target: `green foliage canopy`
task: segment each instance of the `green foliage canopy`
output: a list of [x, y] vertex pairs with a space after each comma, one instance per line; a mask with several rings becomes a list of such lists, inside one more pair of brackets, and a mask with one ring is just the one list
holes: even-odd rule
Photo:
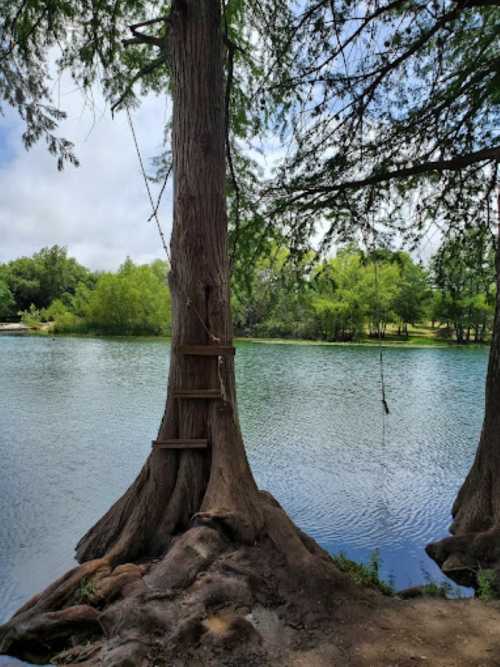
[[468, 231], [465, 235], [453, 235], [445, 241], [432, 261], [432, 271], [436, 289], [433, 310], [433, 318], [443, 321], [453, 328], [458, 342], [468, 342], [473, 334], [475, 341], [483, 341], [486, 333], [492, 327], [495, 304], [495, 238], [488, 229], [480, 228]]
[[156, 335], [168, 333], [170, 326], [170, 295], [166, 285], [166, 263], [157, 261], [150, 265], [136, 265], [128, 258], [116, 273], [103, 273], [99, 275], [94, 289], [91, 290], [81, 283], [68, 303], [56, 299], [44, 313], [44, 318], [54, 321], [56, 331], [121, 335]]
[[170, 299], [166, 284], [165, 269], [162, 276], [158, 274], [157, 267], [137, 266], [128, 258], [116, 274], [104, 274], [99, 277], [95, 289], [90, 296], [86, 313], [86, 320], [91, 328], [99, 332], [125, 335], [166, 333], [170, 316]]
[[407, 333], [409, 324], [425, 321], [431, 296], [428, 272], [414, 262], [407, 253], [378, 249], [368, 255], [352, 244], [340, 250], [335, 257], [318, 263], [312, 272], [309, 267], [313, 257], [306, 257], [301, 266], [288, 262], [289, 254], [282, 248], [270, 254], [274, 261], [268, 258], [261, 260], [253, 273], [253, 282], [246, 288], [236, 284], [234, 292], [239, 296], [233, 297], [233, 314], [237, 331], [247, 335], [309, 338], [336, 341], [349, 341], [363, 336], [366, 328], [371, 336], [384, 336], [388, 325], [393, 324]]
[[22, 257], [0, 266], [0, 277], [7, 285], [15, 301], [17, 310], [27, 310], [32, 303], [38, 308], [46, 308], [54, 299], [73, 294], [80, 282], [91, 287], [95, 279], [92, 273], [73, 258], [68, 257], [66, 248], [55, 245], [49, 248], [44, 248], [30, 257]]
[[[227, 139], [228, 197], [234, 244], [241, 245], [239, 267], [245, 267], [257, 248], [269, 249], [269, 241], [286, 236], [291, 253], [309, 247], [310, 238], [321, 232], [324, 248], [334, 240], [349, 240], [357, 230], [385, 226], [412, 241], [426, 233], [428, 225], [437, 222], [447, 228], [488, 222], [500, 149], [498, 135], [500, 102], [499, 55], [499, 3], [495, 0], [334, 0], [313, 0], [297, 4], [288, 0], [229, 0], [223, 6], [227, 77], [232, 85], [226, 96], [230, 122]], [[50, 79], [65, 69], [85, 92], [97, 81], [112, 105], [134, 104], [140, 92], [171, 92], [168, 52], [169, 12], [179, 8], [179, 0], [159, 4], [150, 0], [23, 0], [20, 4], [0, 0], [0, 102], [15, 107], [25, 122], [24, 140], [27, 147], [44, 138], [61, 167], [65, 160], [75, 161], [70, 142], [57, 136], [57, 124], [65, 114], [52, 101]], [[264, 146], [279, 140], [281, 160], [276, 177], [268, 184], [255, 156], [256, 139]], [[133, 37], [123, 41], [131, 25]]]
[[0, 320], [7, 321], [15, 317], [16, 311], [14, 298], [10, 289], [7, 283], [4, 279], [0, 278]]

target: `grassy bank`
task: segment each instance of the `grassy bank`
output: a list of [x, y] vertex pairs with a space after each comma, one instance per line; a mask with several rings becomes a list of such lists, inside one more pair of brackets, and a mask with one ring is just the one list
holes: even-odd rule
[[308, 345], [337, 346], [366, 346], [379, 347], [381, 343], [386, 347], [409, 347], [420, 348], [424, 347], [459, 348], [469, 349], [487, 347], [488, 343], [477, 343], [459, 344], [452, 338], [443, 336], [443, 329], [423, 326], [409, 327], [408, 336], [397, 335], [397, 329], [390, 329], [382, 340], [364, 335], [352, 341], [344, 342], [305, 339], [283, 338], [243, 337], [237, 337], [236, 340], [256, 343], [277, 344]]

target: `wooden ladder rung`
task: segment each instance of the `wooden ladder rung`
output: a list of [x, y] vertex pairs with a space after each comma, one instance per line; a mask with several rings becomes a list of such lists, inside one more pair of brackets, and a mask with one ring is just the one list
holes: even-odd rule
[[200, 449], [208, 447], [208, 439], [165, 439], [163, 440], [153, 440], [152, 443], [153, 448], [166, 449]]
[[210, 400], [215, 399], [219, 399], [222, 397], [220, 391], [217, 389], [178, 389], [174, 391], [174, 397], [180, 399], [205, 399]]
[[217, 356], [226, 354], [235, 355], [235, 349], [233, 346], [217, 345], [181, 345], [176, 348], [178, 352], [184, 355], [195, 356]]

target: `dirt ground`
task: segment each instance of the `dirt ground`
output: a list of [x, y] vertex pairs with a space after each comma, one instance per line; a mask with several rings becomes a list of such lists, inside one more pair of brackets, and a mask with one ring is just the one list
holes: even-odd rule
[[[274, 611], [263, 608], [246, 617], [259, 630], [264, 642], [271, 650], [274, 643], [281, 648], [272, 667], [463, 667], [489, 667], [500, 666], [500, 602], [485, 603], [474, 599], [459, 600], [427, 599], [409, 600], [387, 599], [381, 606], [379, 597], [377, 604], [342, 602], [338, 608], [329, 630], [325, 632], [325, 625], [317, 629], [284, 627]], [[231, 619], [223, 612], [208, 618], [205, 625], [208, 634], [224, 634]], [[232, 659], [222, 654], [219, 660], [209, 663], [215, 667], [230, 665], [236, 667], [249, 664], [259, 665], [259, 660]], [[179, 656], [174, 666], [196, 667], [208, 665], [203, 659], [198, 663], [195, 650], [190, 656]], [[3, 667], [17, 667], [23, 663], [7, 660]], [[282, 652], [284, 642], [290, 645], [290, 652], [285, 656]], [[75, 667], [84, 663], [78, 661], [70, 663]], [[269, 662], [265, 660], [260, 664], [268, 666]], [[153, 665], [156, 661], [140, 664]]]
[[436, 667], [487, 667], [500, 666], [500, 603], [483, 603], [477, 600], [445, 600], [428, 598], [410, 601], [390, 600], [383, 606], [377, 605], [372, 611], [365, 605], [353, 605], [346, 603], [343, 609], [339, 608], [333, 633], [324, 644], [308, 651], [298, 651], [291, 653], [288, 665], [296, 667], [413, 667], [422, 665]]

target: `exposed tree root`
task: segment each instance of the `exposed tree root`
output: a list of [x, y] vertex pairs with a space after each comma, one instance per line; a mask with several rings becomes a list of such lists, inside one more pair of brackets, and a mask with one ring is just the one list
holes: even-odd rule
[[496, 445], [499, 429], [498, 418], [495, 413], [495, 424], [491, 424], [492, 419], [486, 420], [475, 461], [455, 500], [452, 510], [453, 523], [450, 527], [451, 536], [426, 546], [426, 552], [439, 566], [446, 575], [460, 585], [478, 588], [480, 570], [492, 570], [496, 572], [496, 585], [500, 593], [500, 485], [498, 457], [492, 445]]
[[479, 583], [479, 575], [482, 570], [488, 569], [496, 572], [496, 580], [500, 582], [500, 528], [487, 531], [448, 537], [426, 546], [426, 552], [440, 567], [446, 575], [460, 585], [477, 588]]
[[204, 512], [194, 516], [191, 527], [173, 539], [162, 557], [138, 564], [130, 563], [112, 566], [109, 558], [90, 561], [74, 569], [24, 606], [0, 631], [0, 651], [34, 662], [51, 660], [56, 664], [106, 665], [110, 666], [171, 664], [183, 657], [178, 664], [205, 664], [269, 665], [293, 645], [293, 632], [331, 623], [333, 610], [343, 598], [372, 596], [358, 589], [336, 569], [330, 557], [312, 540], [299, 531], [271, 496], [263, 493], [258, 496], [264, 523], [260, 535], [252, 544], [241, 542], [248, 528], [238, 524], [238, 516], [231, 513]]
[[429, 556], [434, 559], [446, 575], [458, 583], [476, 588], [479, 584], [479, 575], [482, 570], [492, 570], [496, 573], [494, 585], [500, 595], [500, 413], [499, 409], [500, 401], [500, 242], [496, 244], [496, 274], [497, 290], [494, 326], [489, 358], [485, 397], [485, 414], [479, 444], [474, 461], [454, 503], [452, 510], [453, 522], [449, 529], [452, 536], [426, 546], [426, 550]]

